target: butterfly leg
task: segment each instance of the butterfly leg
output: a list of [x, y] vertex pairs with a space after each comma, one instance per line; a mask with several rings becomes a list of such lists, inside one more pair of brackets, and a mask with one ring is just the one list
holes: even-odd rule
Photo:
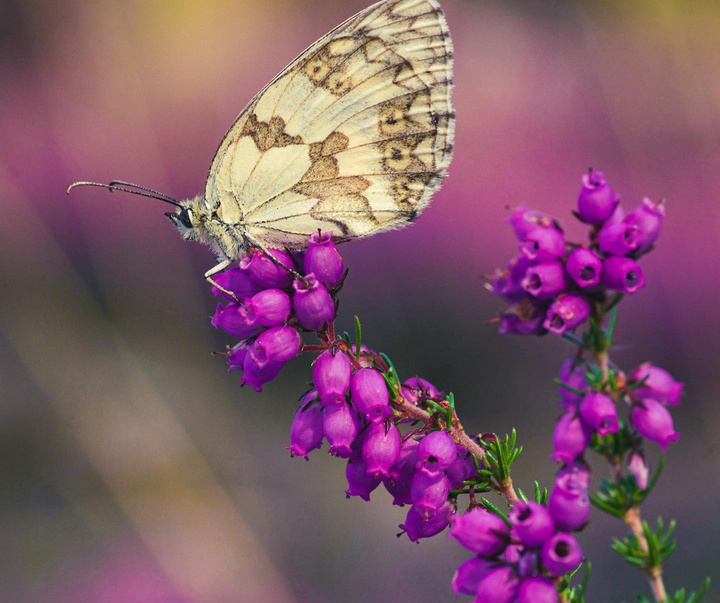
[[212, 277], [214, 275], [222, 272], [228, 268], [233, 261], [223, 256], [216, 258], [220, 261], [216, 265], [205, 273], [204, 277], [210, 284], [239, 303], [242, 303], [233, 292], [226, 289], [216, 282]]

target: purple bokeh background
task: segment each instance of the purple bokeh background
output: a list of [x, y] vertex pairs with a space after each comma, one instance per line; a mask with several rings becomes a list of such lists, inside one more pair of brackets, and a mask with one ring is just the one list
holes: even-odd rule
[[[154, 201], [89, 189], [63, 194], [70, 181], [127, 179], [183, 199], [201, 192], [213, 151], [243, 105], [297, 53], [366, 3], [302, 0], [153, 2], [5, 0], [0, 8], [0, 274], [0, 531], [0, 602], [94, 603], [296, 601], [451, 601], [451, 574], [465, 554], [442, 536], [418, 545], [393, 537], [405, 514], [379, 491], [370, 503], [344, 499], [344, 464], [317, 452], [307, 464], [283, 450], [295, 405], [310, 374], [307, 359], [296, 360], [262, 395], [242, 388], [210, 352], [231, 343], [208, 325], [214, 304], [201, 275], [214, 261], [207, 250], [181, 242]], [[482, 278], [516, 252], [505, 207], [524, 203], [560, 218], [576, 240], [584, 231], [569, 218], [584, 170], [600, 168], [629, 207], [645, 196], [667, 198], [667, 219], [657, 250], [642, 261], [649, 286], [622, 304], [613, 359], [626, 370], [652, 359], [686, 383], [686, 397], [674, 416], [682, 439], [669, 450], [665, 476], [647, 504], [647, 517], [678, 518], [678, 548], [665, 569], [668, 588], [696, 588], [707, 574], [717, 580], [720, 531], [714, 519], [720, 487], [716, 434], [720, 431], [718, 339], [720, 335], [717, 264], [720, 257], [720, 5], [713, 2], [530, 2], [442, 0], [455, 44], [457, 137], [450, 178], [414, 226], [340, 247], [350, 272], [337, 327], [351, 331], [354, 313], [362, 319], [365, 343], [389, 354], [405, 377], [418, 373], [455, 396], [467, 429], [503, 433], [516, 426], [525, 451], [515, 469], [516, 484], [530, 493], [534, 479], [551, 484], [550, 437], [559, 409], [553, 379], [570, 348], [560, 340], [501, 337], [486, 323], [503, 305], [484, 290]], [[589, 602], [628, 599], [648, 588], [609, 548], [610, 535], [625, 535], [622, 525], [595, 514], [580, 539], [593, 564]]]

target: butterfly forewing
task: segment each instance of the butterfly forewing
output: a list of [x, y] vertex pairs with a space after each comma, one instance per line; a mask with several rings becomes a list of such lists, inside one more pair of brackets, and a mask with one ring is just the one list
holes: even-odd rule
[[339, 238], [354, 238], [405, 224], [424, 208], [439, 185], [451, 158], [454, 123], [450, 97], [452, 82], [452, 49], [446, 22], [435, 0], [385, 0], [357, 14], [307, 49], [250, 102], [225, 136], [211, 165], [204, 200], [226, 224], [244, 224], [248, 238], [267, 246], [303, 248], [309, 235], [319, 229], [332, 232]]

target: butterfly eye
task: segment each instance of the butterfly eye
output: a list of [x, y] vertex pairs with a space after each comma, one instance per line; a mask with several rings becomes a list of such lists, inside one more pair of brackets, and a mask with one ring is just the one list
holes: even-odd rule
[[178, 215], [178, 219], [182, 224], [184, 226], [189, 229], [193, 228], [192, 219], [192, 211], [186, 208], [182, 209]]

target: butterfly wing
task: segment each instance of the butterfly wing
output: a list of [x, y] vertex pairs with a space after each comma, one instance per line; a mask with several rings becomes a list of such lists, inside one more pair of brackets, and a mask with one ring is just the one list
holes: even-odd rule
[[225, 224], [243, 224], [247, 238], [269, 247], [305, 248], [308, 236], [319, 229], [332, 232], [339, 238], [349, 239], [399, 227], [415, 218], [439, 187], [451, 159], [454, 130], [454, 117], [451, 104], [452, 72], [452, 46], [445, 19], [436, 0], [386, 0], [364, 9], [309, 47], [251, 101], [225, 135], [211, 165], [205, 193], [205, 202]]

